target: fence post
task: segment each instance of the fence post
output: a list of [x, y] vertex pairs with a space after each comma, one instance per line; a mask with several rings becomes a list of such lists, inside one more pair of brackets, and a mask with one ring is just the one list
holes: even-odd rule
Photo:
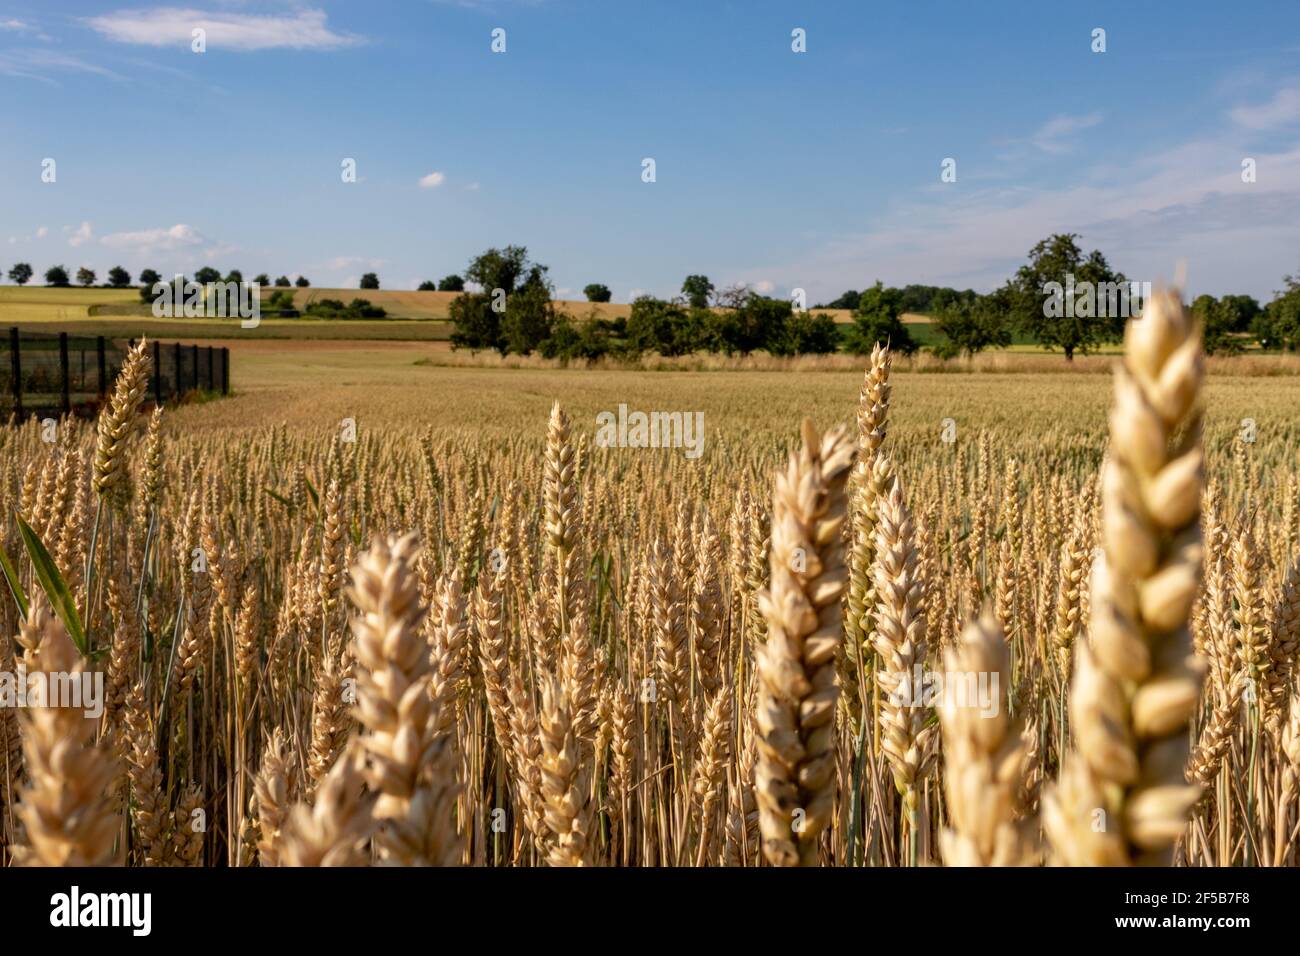
[[178, 342], [173, 345], [173, 355], [175, 367], [176, 397], [180, 397], [183, 392], [183, 380], [181, 356], [181, 344]]
[[162, 388], [161, 351], [159, 342], [156, 338], [153, 344], [153, 357], [154, 379], [153, 383], [155, 400], [155, 404], [160, 407], [163, 403]]
[[11, 327], [9, 331], [9, 337], [11, 365], [12, 389], [16, 420], [21, 420], [23, 414], [22, 403], [22, 392], [19, 327]]
[[106, 394], [107, 390], [106, 353], [106, 345], [104, 336], [97, 336], [97, 351], [98, 379], [98, 393], [101, 398]]
[[228, 395], [229, 391], [229, 351], [228, 347], [222, 347], [222, 359], [221, 388], [223, 396]]
[[198, 390], [200, 384], [199, 371], [199, 348], [197, 344], [193, 344], [191, 348], [192, 371], [193, 385], [194, 389]]
[[68, 332], [59, 332], [59, 341], [62, 409], [65, 415], [71, 414], [70, 392], [70, 378], [68, 344]]
[[215, 391], [214, 364], [214, 347], [206, 346], [207, 370], [207, 389], [210, 393]]

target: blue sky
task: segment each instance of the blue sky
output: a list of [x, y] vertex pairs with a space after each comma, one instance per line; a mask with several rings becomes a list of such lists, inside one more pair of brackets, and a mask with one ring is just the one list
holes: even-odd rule
[[[315, 285], [352, 285], [369, 270], [391, 289], [461, 270], [472, 255], [491, 245], [526, 244], [566, 297], [599, 280], [622, 301], [641, 291], [670, 295], [692, 271], [780, 295], [804, 287], [810, 303], [880, 280], [992, 288], [1013, 271], [1036, 241], [1054, 231], [1078, 231], [1132, 279], [1157, 282], [1186, 262], [1189, 292], [1272, 294], [1284, 274], [1300, 271], [1300, 4], [958, 2], [626, 2], [622, 0], [261, 2], [89, 3], [60, 0], [0, 0], [0, 264], [149, 267], [168, 273], [201, 265], [308, 276]], [[357, 160], [358, 183], [341, 182], [342, 159]], [[939, 182], [943, 159], [956, 159], [957, 182]], [[191, 51], [193, 27], [207, 29], [207, 52]], [[57, 161], [57, 182], [41, 182], [42, 159]], [[791, 51], [792, 29], [805, 29], [807, 53]], [[642, 183], [642, 159], [655, 159], [656, 182]], [[1256, 182], [1242, 183], [1242, 159], [1255, 159]], [[1106, 52], [1092, 53], [1092, 30], [1105, 29]], [[491, 52], [493, 29], [505, 29], [506, 52]]]

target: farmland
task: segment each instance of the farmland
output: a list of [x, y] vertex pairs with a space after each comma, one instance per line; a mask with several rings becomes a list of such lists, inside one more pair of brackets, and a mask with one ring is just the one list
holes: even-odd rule
[[[130, 363], [104, 416], [108, 445], [91, 427], [65, 423], [51, 445], [36, 422], [4, 429], [4, 509], [44, 542], [68, 596], [47, 598], [23, 526], [6, 518], [3, 543], [31, 609], [23, 621], [8, 594], [0, 617], [31, 668], [80, 667], [74, 640], [107, 650], [107, 712], [94, 725], [58, 708], [0, 725], [13, 766], [43, 767], [56, 740], [78, 740], [81, 776], [58, 783], [76, 816], [37, 819], [50, 777], [12, 773], [1, 782], [6, 858], [161, 865], [957, 865], [1066, 863], [1295, 864], [1300, 554], [1300, 375], [1249, 375], [1254, 358], [1233, 359], [1204, 377], [1185, 313], [1167, 302], [1154, 321], [1130, 329], [1178, 347], [1129, 342], [1127, 392], [1102, 359], [937, 376], [879, 351], [849, 367], [709, 372], [452, 364], [440, 343], [234, 339], [232, 398], [152, 412], [138, 408], [146, 355]], [[703, 415], [702, 452], [601, 442], [596, 416], [619, 409]], [[909, 705], [900, 694], [915, 668], [996, 678], [981, 725], [943, 698]], [[1167, 602], [1130, 621], [1122, 567], [1138, 553], [1155, 562], [1129, 571]], [[1119, 639], [1154, 648], [1125, 684], [1112, 674]], [[1157, 724], [1129, 723], [1148, 684], [1173, 711]], [[1156, 824], [1133, 817], [1152, 787], [1165, 788]], [[1126, 753], [1145, 764], [1138, 780], [1115, 777]], [[1099, 800], [1118, 825], [1098, 833], [1089, 823]], [[1152, 547], [1115, 546], [1118, 534], [1148, 536]], [[213, 822], [202, 833], [183, 825], [198, 808]], [[1016, 772], [993, 777], [993, 755]], [[401, 709], [392, 694], [419, 690]]]

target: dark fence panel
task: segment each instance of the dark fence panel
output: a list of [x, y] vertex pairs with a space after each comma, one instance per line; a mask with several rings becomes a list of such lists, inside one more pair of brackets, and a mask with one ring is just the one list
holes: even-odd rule
[[[2, 340], [8, 356], [0, 356], [0, 418], [71, 414], [93, 415], [109, 392], [133, 341], [67, 333], [26, 333], [13, 326]], [[194, 344], [168, 343], [165, 347], [155, 340], [149, 344], [154, 364], [147, 393], [157, 405], [199, 389], [228, 395], [228, 349]]]

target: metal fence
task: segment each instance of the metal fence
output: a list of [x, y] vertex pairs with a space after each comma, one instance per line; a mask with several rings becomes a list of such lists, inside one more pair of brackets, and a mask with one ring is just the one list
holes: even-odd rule
[[[93, 415], [108, 393], [134, 340], [120, 340], [97, 336], [24, 332], [13, 326], [4, 341], [9, 355], [0, 360], [0, 417], [69, 414]], [[153, 364], [147, 397], [157, 405], [195, 390], [226, 395], [229, 391], [229, 348], [151, 341], [148, 346]]]

